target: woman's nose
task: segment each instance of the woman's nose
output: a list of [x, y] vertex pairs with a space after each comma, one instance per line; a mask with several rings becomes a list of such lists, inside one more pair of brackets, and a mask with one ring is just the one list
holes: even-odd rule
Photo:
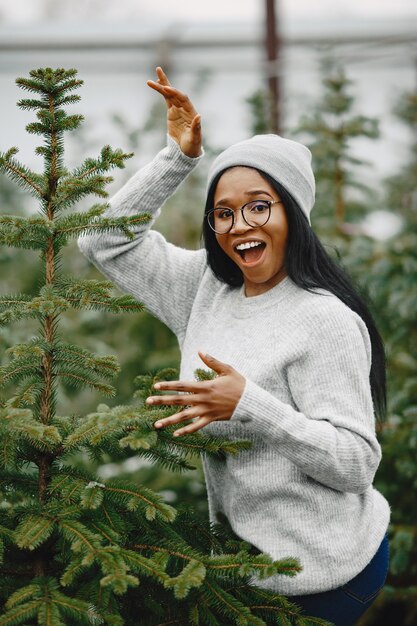
[[234, 214], [234, 222], [232, 228], [229, 232], [235, 233], [244, 232], [245, 232], [251, 228], [244, 219], [241, 210], [237, 210]]

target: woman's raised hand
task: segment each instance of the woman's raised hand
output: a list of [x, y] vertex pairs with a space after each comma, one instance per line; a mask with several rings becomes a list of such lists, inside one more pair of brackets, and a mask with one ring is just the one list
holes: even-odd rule
[[201, 117], [196, 111], [193, 105], [187, 95], [171, 86], [170, 82], [161, 67], [157, 67], [156, 72], [158, 77], [157, 81], [148, 80], [146, 84], [163, 95], [167, 106], [167, 127], [168, 133], [179, 145], [183, 153], [190, 157], [198, 157], [201, 153], [202, 136], [201, 131]]
[[160, 395], [147, 397], [146, 403], [150, 405], [170, 405], [186, 407], [169, 417], [158, 420], [155, 424], [155, 428], [176, 424], [195, 418], [195, 421], [174, 432], [175, 436], [193, 433], [202, 428], [213, 421], [229, 420], [233, 413], [240, 399], [245, 387], [246, 379], [231, 366], [199, 351], [199, 356], [206, 365], [218, 374], [213, 380], [196, 382], [172, 381], [159, 382], [154, 385], [155, 389], [173, 392], [176, 395]]

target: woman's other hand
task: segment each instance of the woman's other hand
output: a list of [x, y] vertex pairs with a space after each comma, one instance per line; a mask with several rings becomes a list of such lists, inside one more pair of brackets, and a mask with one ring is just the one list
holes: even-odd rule
[[193, 433], [213, 421], [230, 419], [237, 405], [245, 387], [245, 378], [232, 367], [206, 354], [199, 352], [200, 357], [206, 365], [216, 372], [218, 376], [212, 380], [196, 382], [170, 381], [156, 383], [155, 388], [159, 390], [178, 392], [186, 392], [173, 395], [160, 395], [147, 398], [147, 405], [178, 405], [188, 407], [171, 416], [160, 420], [154, 423], [156, 428], [177, 424], [190, 419], [197, 418], [193, 423], [175, 431], [175, 436]]
[[167, 127], [168, 133], [179, 145], [183, 153], [192, 158], [198, 157], [201, 153], [202, 138], [201, 129], [201, 117], [196, 111], [193, 105], [187, 95], [171, 86], [170, 82], [161, 67], [157, 67], [156, 72], [158, 77], [157, 81], [149, 80], [146, 82], [151, 88], [161, 93], [165, 100], [167, 107]]

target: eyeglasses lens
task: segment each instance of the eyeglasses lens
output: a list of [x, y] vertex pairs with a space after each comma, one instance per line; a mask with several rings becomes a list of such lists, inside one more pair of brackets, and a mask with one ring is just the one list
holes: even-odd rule
[[[268, 221], [270, 214], [270, 204], [265, 201], [254, 201], [244, 205], [241, 210], [245, 221], [249, 226], [256, 227], [262, 226]], [[233, 225], [235, 219], [233, 210], [228, 208], [215, 208], [209, 215], [209, 224], [214, 231], [219, 234], [224, 234], [230, 231]]]

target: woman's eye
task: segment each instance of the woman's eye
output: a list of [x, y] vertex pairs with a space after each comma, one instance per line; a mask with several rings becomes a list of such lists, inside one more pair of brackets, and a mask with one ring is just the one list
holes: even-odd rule
[[268, 210], [269, 209], [269, 205], [267, 203], [263, 202], [261, 202], [254, 204], [250, 209], [252, 213], [262, 213]]
[[225, 209], [217, 209], [216, 214], [216, 216], [220, 219], [231, 219], [233, 216], [233, 211], [230, 209]]

